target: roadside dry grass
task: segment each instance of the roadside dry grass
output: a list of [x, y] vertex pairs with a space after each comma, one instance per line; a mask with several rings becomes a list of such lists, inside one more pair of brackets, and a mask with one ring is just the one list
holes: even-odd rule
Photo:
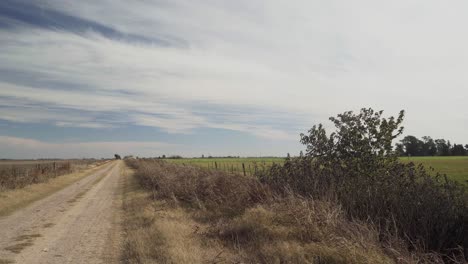
[[30, 185], [20, 189], [8, 190], [0, 192], [0, 216], [5, 216], [10, 214], [16, 210], [22, 208], [35, 201], [43, 198], [67, 186], [76, 182], [101, 168], [110, 164], [106, 163], [99, 166], [91, 166], [86, 169], [51, 179], [47, 182]]
[[371, 224], [350, 220], [338, 204], [324, 200], [316, 200], [291, 193], [287, 195], [275, 195], [253, 178], [200, 168], [170, 164], [165, 162], [145, 161], [140, 160], [128, 163], [137, 170], [129, 173], [124, 205], [126, 217], [125, 222], [126, 238], [124, 257], [124, 263], [299, 263], [341, 264], [354, 263], [441, 263], [440, 257], [407, 251], [407, 245], [400, 238], [390, 237], [382, 240], [381, 233]]
[[152, 200], [148, 192], [142, 190], [134, 176], [133, 171], [127, 168], [125, 177], [124, 190], [124, 200], [123, 204], [124, 212], [124, 222], [123, 226], [125, 237], [122, 262], [127, 263], [188, 263], [236, 263], [233, 258], [233, 255], [217, 241], [213, 240], [205, 240], [203, 235], [208, 228], [208, 225], [194, 221], [190, 211], [162, 200]]
[[367, 225], [348, 221], [339, 207], [329, 203], [293, 196], [280, 198], [271, 203], [258, 205], [247, 209], [242, 215], [231, 219], [223, 219], [212, 226], [211, 234], [223, 241], [229, 246], [238, 250], [239, 255], [245, 256], [244, 261], [248, 263], [369, 263], [395, 263], [394, 258], [385, 253], [385, 248], [379, 243], [378, 232]]

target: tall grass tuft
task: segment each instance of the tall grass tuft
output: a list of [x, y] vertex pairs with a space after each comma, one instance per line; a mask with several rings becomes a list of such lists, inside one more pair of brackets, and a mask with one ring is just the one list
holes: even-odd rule
[[225, 215], [236, 215], [242, 213], [247, 206], [254, 204], [269, 198], [271, 195], [269, 188], [261, 184], [256, 178], [238, 175], [191, 166], [184, 166], [157, 160], [149, 160], [130, 161], [130, 167], [134, 162], [138, 163], [138, 169], [136, 175], [142, 186], [152, 191], [154, 198], [168, 198], [174, 201], [187, 204], [195, 208], [206, 209], [214, 213]]

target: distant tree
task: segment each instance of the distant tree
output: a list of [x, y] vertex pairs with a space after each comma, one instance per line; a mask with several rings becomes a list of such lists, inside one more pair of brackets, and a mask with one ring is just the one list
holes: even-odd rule
[[462, 146], [464, 145], [458, 144], [454, 144], [451, 151], [451, 155], [456, 156], [464, 156], [466, 155], [466, 151], [464, 147]]
[[438, 139], [434, 140], [428, 136], [424, 136], [421, 140], [411, 135], [409, 135], [400, 140], [401, 143], [397, 143], [395, 153], [398, 155], [403, 156], [407, 155], [412, 156], [449, 156], [454, 155], [458, 156], [463, 155], [468, 155], [468, 144], [464, 146], [461, 144], [454, 144], [452, 147], [452, 144], [444, 139]]
[[166, 157], [166, 155], [162, 155], [162, 158], [165, 159]]
[[204, 154], [203, 153], [201, 157], [204, 158], [205, 158]]
[[399, 156], [405, 156], [405, 152], [403, 144], [397, 143], [395, 149], [395, 154]]
[[405, 137], [400, 141], [403, 146], [405, 153], [405, 155], [410, 156], [423, 156], [423, 148], [424, 142], [420, 140], [414, 136], [410, 135], [409, 135]]
[[435, 156], [437, 153], [437, 149], [436, 145], [434, 141], [431, 137], [427, 136], [423, 136], [422, 138], [423, 144], [423, 155], [426, 156]]
[[115, 158], [115, 159], [120, 160], [121, 158], [122, 157], [118, 154], [114, 154]]
[[435, 142], [437, 149], [437, 155], [440, 156], [448, 156], [450, 152], [449, 146], [448, 145], [445, 139], [436, 139]]

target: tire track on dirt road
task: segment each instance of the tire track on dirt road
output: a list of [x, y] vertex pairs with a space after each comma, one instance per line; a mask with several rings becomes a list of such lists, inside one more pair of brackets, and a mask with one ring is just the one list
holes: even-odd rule
[[114, 161], [79, 181], [6, 217], [0, 218], [0, 263], [113, 263], [118, 262], [120, 255], [121, 184], [120, 179], [123, 161]]

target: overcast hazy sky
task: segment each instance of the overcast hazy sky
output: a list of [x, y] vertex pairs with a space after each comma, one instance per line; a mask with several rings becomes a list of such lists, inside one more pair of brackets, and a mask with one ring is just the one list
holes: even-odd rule
[[396, 115], [401, 108], [407, 111], [405, 134], [446, 138], [459, 143], [468, 143], [468, 1], [406, 0], [383, 1], [369, 0], [343, 1], [219, 0], [135, 0], [1, 0], [0, 8], [0, 158], [71, 157], [110, 157], [114, 153], [156, 156], [164, 154], [201, 155], [283, 155], [287, 152], [296, 153], [301, 149], [298, 134], [338, 113], [368, 107], [385, 110], [387, 114]]

